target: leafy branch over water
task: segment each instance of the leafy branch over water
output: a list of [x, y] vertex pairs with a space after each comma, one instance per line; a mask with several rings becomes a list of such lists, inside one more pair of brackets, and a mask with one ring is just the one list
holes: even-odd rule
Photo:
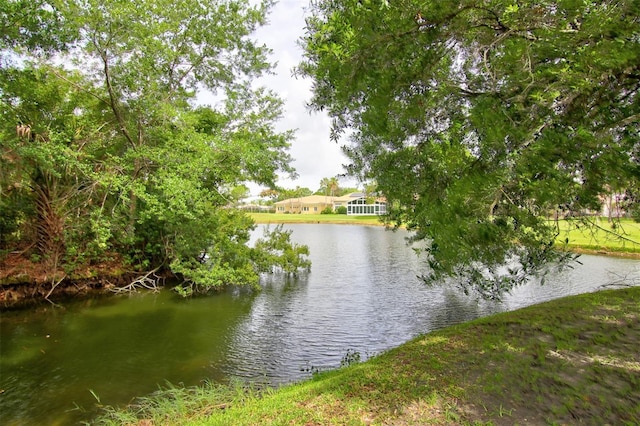
[[[272, 231], [268, 226], [264, 231], [264, 236], [256, 241], [253, 247], [246, 246], [237, 247], [233, 259], [229, 259], [218, 247], [211, 247], [206, 254], [200, 257], [197, 264], [192, 264], [187, 268], [183, 268], [183, 264], [176, 261], [171, 265], [171, 269], [183, 277], [183, 283], [175, 288], [179, 294], [186, 296], [196, 293], [205, 293], [210, 290], [218, 290], [229, 284], [259, 286], [259, 274], [278, 272], [295, 275], [310, 269], [312, 263], [308, 259], [309, 251], [308, 247], [291, 242], [290, 238], [292, 231], [283, 229], [283, 225], [276, 225]], [[238, 256], [245, 256], [244, 260]]]

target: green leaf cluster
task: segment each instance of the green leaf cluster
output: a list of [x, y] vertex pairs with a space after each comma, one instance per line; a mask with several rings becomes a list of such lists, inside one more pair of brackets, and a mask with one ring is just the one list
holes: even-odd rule
[[333, 116], [333, 138], [349, 137], [343, 149], [351, 159], [350, 172], [364, 180], [373, 180], [389, 202], [389, 222], [415, 230], [415, 240], [424, 240], [432, 280], [455, 275], [466, 289], [476, 289], [486, 295], [496, 295], [565, 255], [551, 248], [558, 230], [545, 217], [599, 212], [604, 196], [634, 191], [625, 198], [633, 201], [640, 174], [640, 4], [636, 1], [503, 1], [472, 1], [450, 2], [404, 0], [396, 2], [336, 0], [314, 2], [303, 41], [305, 56], [297, 71], [314, 79], [312, 106]]
[[[295, 252], [285, 259], [259, 258], [247, 245], [254, 222], [231, 207], [250, 181], [273, 188], [278, 172], [294, 174], [288, 150], [293, 133], [275, 131], [275, 124], [282, 114], [282, 101], [273, 93], [252, 83], [255, 78], [270, 70], [267, 47], [256, 42], [251, 35], [265, 21], [271, 2], [257, 3], [245, 0], [124, 2], [118, 0], [9, 2], [2, 2], [0, 12], [5, 22], [0, 29], [0, 247], [5, 252], [25, 250], [39, 256], [52, 276], [62, 270], [68, 273], [118, 257], [131, 271], [169, 271], [199, 291], [234, 284], [254, 284], [269, 260], [280, 266], [295, 261]], [[196, 100], [206, 90], [219, 101], [216, 107], [201, 105]], [[289, 243], [273, 233], [281, 250]]]

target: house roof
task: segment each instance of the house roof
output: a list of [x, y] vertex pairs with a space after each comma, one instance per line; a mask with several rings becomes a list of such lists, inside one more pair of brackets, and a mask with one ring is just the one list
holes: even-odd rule
[[[336, 197], [334, 201], [335, 202], [348, 202], [367, 197], [361, 192], [352, 192], [354, 193], [347, 194], [340, 197]], [[382, 197], [375, 197], [375, 201], [378, 203], [386, 203], [386, 198]]]
[[[286, 199], [273, 204], [277, 206], [283, 206], [295, 204], [300, 205], [325, 204], [338, 203], [342, 203], [356, 200], [365, 197], [365, 194], [361, 192], [353, 192], [339, 197], [335, 197], [322, 195], [314, 195], [303, 197]], [[382, 198], [376, 198], [376, 201], [382, 203], [386, 202], [386, 199]]]
[[361, 192], [353, 192], [339, 197], [335, 197], [334, 202], [345, 202], [352, 201], [352, 200], [364, 197], [364, 194]]
[[327, 196], [321, 195], [311, 195], [311, 196], [296, 198], [292, 198], [284, 200], [274, 203], [276, 205], [302, 204], [300, 205], [308, 204], [328, 204], [332, 203], [336, 197]]

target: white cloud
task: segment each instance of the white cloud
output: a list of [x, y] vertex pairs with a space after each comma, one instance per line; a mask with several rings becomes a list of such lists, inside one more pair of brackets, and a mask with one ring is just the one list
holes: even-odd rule
[[[258, 29], [253, 37], [259, 44], [263, 44], [272, 50], [270, 61], [277, 64], [272, 74], [264, 76], [255, 82], [255, 86], [264, 86], [271, 90], [284, 101], [284, 110], [282, 119], [276, 125], [277, 131], [296, 130], [289, 151], [293, 159], [293, 165], [299, 177], [293, 180], [283, 174], [276, 184], [285, 188], [306, 187], [314, 191], [318, 190], [320, 179], [344, 174], [343, 165], [349, 161], [341, 151], [340, 144], [330, 141], [330, 120], [325, 113], [311, 112], [306, 106], [312, 96], [310, 80], [293, 76], [293, 70], [302, 59], [302, 48], [298, 45], [299, 39], [304, 33], [306, 1], [296, 0], [281, 0], [273, 6], [268, 17], [268, 24]], [[199, 97], [199, 102], [206, 104], [216, 104], [215, 96], [203, 92]], [[357, 187], [356, 180], [341, 178], [341, 185], [347, 187]], [[252, 196], [257, 196], [262, 188], [253, 184], [249, 186]]]
[[[300, 177], [294, 181], [284, 177], [279, 180], [278, 184], [289, 189], [296, 186], [307, 187], [314, 191], [318, 189], [320, 180], [325, 177], [332, 177], [345, 172], [342, 165], [348, 162], [337, 143], [330, 141], [330, 121], [326, 114], [312, 113], [305, 107], [311, 96], [311, 81], [293, 77], [292, 71], [302, 58], [302, 48], [297, 44], [304, 31], [306, 2], [295, 0], [282, 0], [273, 7], [268, 18], [269, 23], [256, 31], [256, 39], [273, 50], [271, 60], [278, 63], [273, 74], [262, 78], [258, 83], [272, 90], [285, 101], [283, 119], [278, 124], [278, 130], [297, 129], [291, 148], [290, 153], [294, 160], [293, 165]], [[345, 181], [344, 186], [355, 186], [354, 181]]]

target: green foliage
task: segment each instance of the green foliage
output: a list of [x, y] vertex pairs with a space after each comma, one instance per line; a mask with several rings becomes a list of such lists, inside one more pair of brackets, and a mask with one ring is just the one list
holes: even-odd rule
[[289, 189], [281, 188], [277, 201], [279, 201], [290, 198], [299, 198], [308, 196], [313, 195], [312, 191], [309, 188], [296, 186], [297, 187], [293, 189]]
[[[93, 0], [81, 2], [5, 2], [0, 13], [6, 23], [1, 29], [0, 106], [0, 211], [0, 250], [13, 250], [20, 245], [33, 245], [52, 271], [63, 269], [69, 274], [78, 266], [96, 263], [115, 251], [137, 271], [168, 270], [185, 279], [185, 288], [199, 291], [231, 284], [257, 284], [256, 251], [247, 247], [253, 223], [249, 217], [228, 208], [245, 194], [247, 181], [273, 187], [279, 171], [294, 175], [288, 150], [292, 132], [277, 132], [274, 127], [282, 112], [282, 101], [263, 88], [253, 88], [251, 81], [272, 67], [266, 60], [267, 49], [249, 38], [257, 26], [264, 24], [270, 4], [236, 0], [205, 2], [156, 0], [142, 3]], [[225, 101], [220, 107], [194, 106], [195, 96], [203, 89], [216, 93]], [[284, 254], [287, 242], [273, 234]], [[258, 269], [267, 269], [267, 254]], [[54, 60], [41, 53], [55, 53]]]
[[333, 177], [329, 178], [323, 178], [320, 182], [320, 188], [317, 193], [320, 195], [335, 196], [339, 193], [340, 189], [339, 185], [339, 181], [337, 177]]
[[491, 297], [543, 270], [548, 262], [564, 258], [564, 254], [551, 249], [557, 231], [542, 217], [548, 213], [575, 214], [600, 208], [603, 196], [636, 187], [640, 173], [639, 89], [640, 85], [640, 41], [637, 18], [640, 12], [638, 2], [501, 2], [480, 5], [475, 2], [366, 2], [342, 0], [314, 3], [303, 42], [306, 55], [297, 72], [314, 78], [312, 105], [332, 115], [335, 140], [351, 129], [344, 150], [351, 160], [350, 171], [363, 181], [376, 181], [376, 191], [388, 199], [389, 222], [415, 230], [415, 239], [426, 241], [426, 258], [431, 268], [426, 277], [427, 281], [455, 275], [463, 286]]
[[42, 0], [6, 0], [1, 2], [0, 13], [0, 50], [5, 51], [0, 53], [0, 58], [6, 53], [5, 49], [10, 48], [21, 50], [25, 49], [49, 53], [53, 51], [64, 49], [77, 37], [76, 28], [72, 26], [66, 25], [66, 19], [57, 6], [59, 2]]
[[631, 186], [627, 188], [624, 194], [620, 197], [619, 204], [621, 208], [629, 214], [631, 218], [637, 222], [640, 222], [640, 180], [635, 186]]
[[335, 213], [332, 207], [328, 206], [327, 206], [319, 213], [322, 214], [333, 214]]
[[252, 260], [256, 266], [258, 272], [281, 272], [294, 275], [301, 271], [309, 270], [311, 263], [307, 258], [309, 251], [307, 246], [297, 244], [290, 241], [292, 230], [284, 230], [281, 223], [272, 230], [267, 226], [264, 231], [264, 237], [257, 240], [252, 251]]
[[[138, 418], [158, 424], [175, 422], [179, 418], [187, 418], [197, 412], [205, 412], [214, 407], [221, 409], [231, 405], [255, 400], [263, 392], [253, 388], [247, 384], [236, 382], [227, 385], [223, 385], [207, 381], [202, 386], [192, 387], [177, 386], [167, 383], [151, 395], [137, 398], [129, 405], [125, 409], [108, 406], [102, 408], [100, 415], [96, 420], [94, 424], [103, 425], [118, 425], [139, 423]], [[99, 403], [98, 397], [94, 395]]]
[[342, 358], [340, 362], [340, 366], [343, 367], [347, 367], [361, 362], [361, 356], [360, 352], [353, 349], [348, 349], [346, 353]]
[[349, 194], [355, 192], [359, 192], [358, 188], [339, 188], [336, 194], [337, 196], [341, 196]]
[[338, 206], [336, 209], [335, 213], [337, 214], [341, 214], [346, 215], [348, 212], [348, 210], [346, 206]]
[[[0, 249], [15, 244], [15, 241], [18, 237], [17, 233], [24, 210], [29, 207], [28, 202], [21, 197], [17, 198], [12, 194], [1, 194], [3, 195], [0, 199]], [[13, 200], [9, 197], [13, 196]]]
[[[292, 243], [290, 239], [291, 231], [285, 231], [280, 224], [272, 230], [265, 228], [264, 236], [256, 241], [253, 247], [248, 246], [249, 235], [248, 230], [253, 229], [252, 223], [240, 223], [250, 219], [246, 216], [235, 211], [224, 224], [218, 224], [226, 230], [223, 234], [219, 230], [212, 234], [214, 241], [207, 250], [196, 257], [189, 257], [187, 262], [177, 258], [171, 264], [171, 270], [183, 277], [184, 283], [174, 289], [180, 294], [185, 296], [219, 290], [229, 285], [249, 285], [258, 286], [260, 273], [274, 273], [297, 274], [310, 268], [311, 264], [307, 257], [309, 253], [308, 247]], [[184, 240], [191, 240], [187, 234]]]

